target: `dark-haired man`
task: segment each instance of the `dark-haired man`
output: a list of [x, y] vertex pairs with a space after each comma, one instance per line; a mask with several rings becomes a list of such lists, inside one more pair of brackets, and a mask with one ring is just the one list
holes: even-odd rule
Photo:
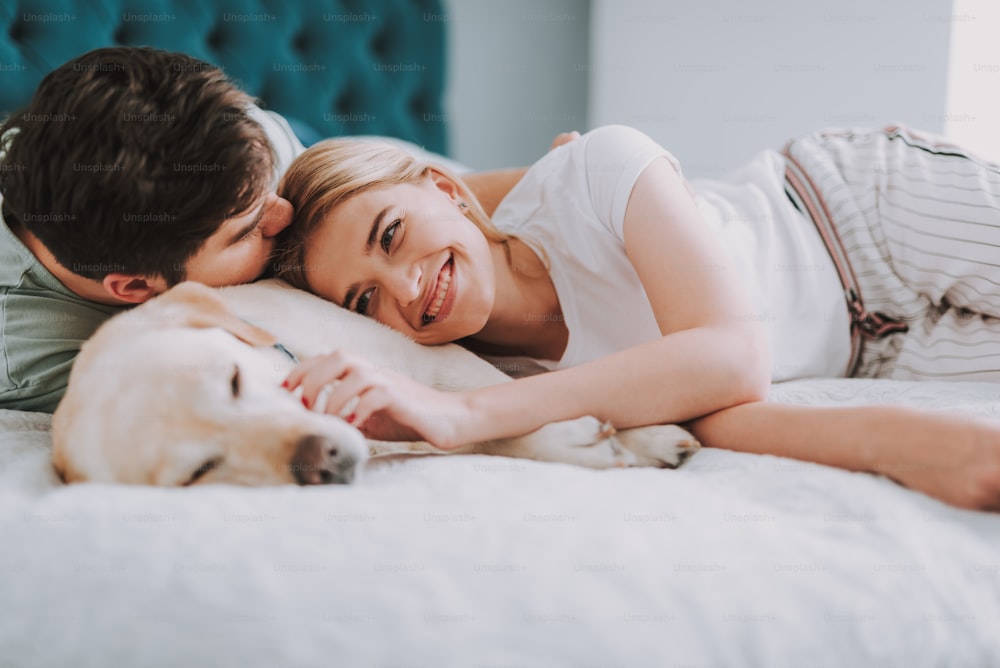
[[[276, 179], [303, 148], [283, 118], [256, 106], [253, 99], [230, 82], [219, 69], [185, 55], [144, 48], [114, 47], [88, 52], [47, 74], [27, 107], [8, 118], [0, 128], [0, 188], [3, 222], [0, 226], [0, 408], [53, 412], [64, 392], [73, 361], [82, 344], [102, 322], [125, 307], [145, 301], [185, 279], [216, 286], [254, 281], [266, 268], [276, 235], [291, 221], [292, 206], [275, 194]], [[508, 170], [472, 177], [469, 184], [491, 210], [524, 170]]]

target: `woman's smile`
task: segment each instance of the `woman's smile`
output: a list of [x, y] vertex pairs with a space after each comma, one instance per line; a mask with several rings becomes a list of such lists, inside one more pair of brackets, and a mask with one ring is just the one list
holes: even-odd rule
[[447, 319], [454, 304], [456, 296], [454, 258], [449, 254], [448, 258], [438, 273], [436, 282], [427, 297], [421, 317], [422, 325], [426, 326], [434, 322], [441, 322]]

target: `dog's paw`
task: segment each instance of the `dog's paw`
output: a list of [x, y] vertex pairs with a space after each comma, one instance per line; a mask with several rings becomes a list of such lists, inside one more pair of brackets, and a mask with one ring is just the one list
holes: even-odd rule
[[614, 428], [590, 416], [573, 420], [551, 423], [526, 436], [481, 444], [465, 450], [472, 453], [499, 455], [575, 465], [595, 469], [621, 468], [639, 465], [637, 457], [616, 439]]
[[526, 436], [477, 444], [454, 452], [497, 455], [570, 464], [595, 469], [639, 467], [677, 468], [701, 446], [696, 439], [682, 428], [671, 425], [659, 425], [616, 431], [614, 427], [589, 416], [563, 422], [551, 423]]
[[700, 444], [689, 432], [675, 425], [654, 425], [618, 431], [612, 438], [633, 455], [635, 462], [630, 466], [639, 466], [665, 468], [676, 468], [683, 464], [688, 458], [700, 449]]
[[620, 433], [608, 422], [599, 423], [591, 441], [577, 446], [578, 454], [588, 460], [584, 465], [595, 469], [618, 468], [624, 468], [644, 465], [634, 452], [624, 446], [618, 437]]

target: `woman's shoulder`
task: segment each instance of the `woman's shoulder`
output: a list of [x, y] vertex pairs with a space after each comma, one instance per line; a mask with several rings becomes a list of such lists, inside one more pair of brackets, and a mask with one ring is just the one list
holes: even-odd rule
[[619, 124], [610, 124], [595, 128], [582, 135], [581, 139], [586, 141], [589, 150], [609, 150], [628, 149], [636, 147], [652, 145], [659, 146], [653, 138], [635, 127]]
[[551, 150], [530, 166], [523, 177], [501, 203], [496, 213], [503, 214], [503, 203], [540, 196], [544, 187], [556, 187], [566, 190], [576, 187], [587, 187], [602, 176], [613, 175], [614, 171], [637, 156], [666, 155], [674, 160], [655, 140], [639, 130], [625, 125], [605, 125], [591, 130], [572, 141]]
[[623, 209], [635, 180], [649, 162], [660, 156], [666, 156], [679, 171], [679, 167], [671, 155], [649, 136], [637, 129], [623, 125], [608, 125], [593, 129], [577, 139], [551, 150], [531, 167], [497, 207], [492, 220], [497, 228], [508, 233], [544, 237], [544, 230], [560, 235], [554, 228], [579, 230], [586, 226], [614, 232], [619, 226], [614, 223], [618, 211]]
[[577, 139], [552, 150], [533, 165], [546, 167], [556, 164], [569, 164], [579, 167], [586, 167], [592, 162], [620, 162], [624, 156], [631, 156], [638, 152], [647, 153], [668, 153], [653, 138], [636, 128], [626, 125], [612, 124], [597, 127], [583, 134]]
[[636, 163], [645, 164], [654, 157], [666, 156], [679, 171], [679, 165], [674, 157], [655, 140], [644, 132], [628, 125], [605, 125], [591, 130], [575, 140], [553, 150], [535, 164], [538, 174], [550, 178], [559, 173], [567, 183], [575, 183], [592, 191], [600, 192], [617, 186], [623, 176], [631, 173]]
[[651, 158], [665, 156], [677, 170], [681, 169], [675, 157], [654, 139], [645, 133], [633, 127], [624, 125], [606, 125], [593, 130], [580, 137], [586, 142], [581, 146], [583, 155], [581, 159], [590, 176], [592, 182], [607, 176], [618, 176], [623, 169], [627, 171], [630, 164], [637, 162], [646, 164]]

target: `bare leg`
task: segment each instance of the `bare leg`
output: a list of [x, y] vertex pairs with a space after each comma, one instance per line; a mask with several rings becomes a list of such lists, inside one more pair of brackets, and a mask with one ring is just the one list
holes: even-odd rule
[[814, 407], [764, 402], [755, 402], [732, 407], [692, 421], [686, 425], [703, 445], [745, 452], [771, 454], [824, 464], [849, 470], [883, 474], [901, 484], [958, 507], [987, 510], [1000, 510], [1000, 422], [975, 416], [928, 411], [896, 406]]

